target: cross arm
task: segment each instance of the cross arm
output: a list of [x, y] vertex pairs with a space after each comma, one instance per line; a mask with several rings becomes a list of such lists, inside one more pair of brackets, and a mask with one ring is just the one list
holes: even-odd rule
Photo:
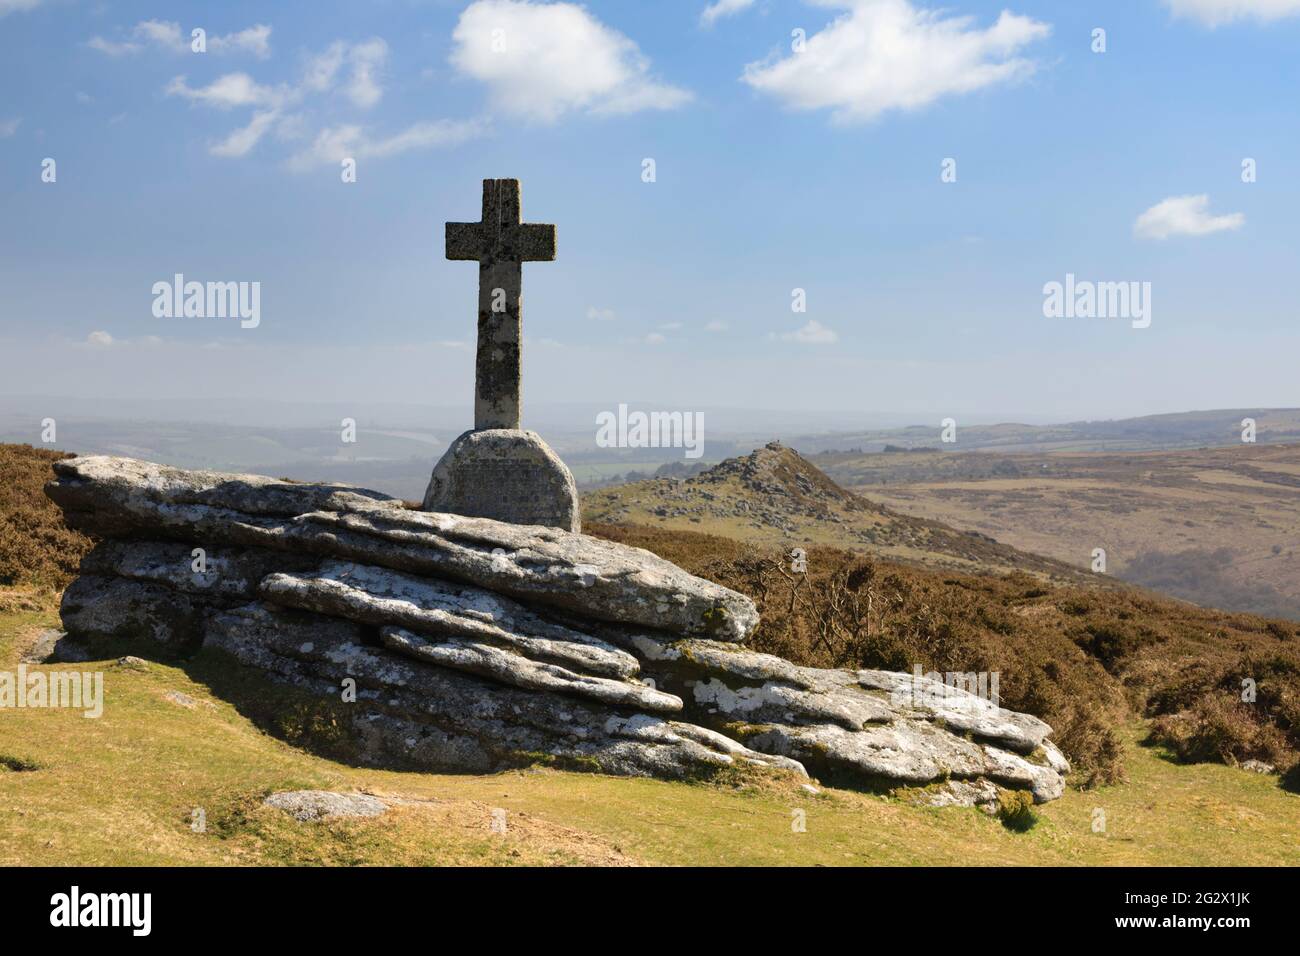
[[481, 223], [467, 223], [447, 222], [445, 226], [445, 255], [448, 260], [480, 260], [485, 243]]
[[520, 261], [552, 261], [556, 259], [556, 227], [551, 224], [523, 223], [518, 226], [515, 234], [517, 251]]

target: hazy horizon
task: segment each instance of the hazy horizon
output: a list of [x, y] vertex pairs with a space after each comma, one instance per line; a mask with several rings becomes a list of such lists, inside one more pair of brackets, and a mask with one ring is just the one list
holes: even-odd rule
[[[69, 416], [80, 420], [112, 422], [150, 421], [186, 423], [218, 422], [234, 426], [301, 427], [335, 428], [334, 415], [342, 415], [384, 426], [445, 430], [471, 427], [472, 409], [467, 403], [342, 402], [334, 399], [298, 400], [255, 399], [239, 396], [221, 396], [214, 400], [175, 397], [159, 398], [90, 398], [56, 394], [0, 394], [0, 423], [8, 420], [10, 434], [20, 419], [31, 418], [31, 427], [39, 431], [41, 416]], [[906, 413], [844, 409], [812, 410], [725, 406], [694, 408], [726, 432], [747, 432], [766, 428], [805, 427], [832, 433], [929, 427], [940, 428], [939, 420], [922, 420]], [[1036, 427], [1125, 421], [1171, 415], [1223, 413], [1242, 411], [1295, 411], [1299, 406], [1238, 406], [1186, 408], [1120, 415], [1060, 417], [1038, 414], [976, 414], [959, 422], [970, 426], [1025, 425]], [[595, 434], [595, 415], [613, 408], [591, 402], [537, 402], [525, 405], [525, 428], [588, 428]], [[631, 410], [670, 409], [671, 402], [633, 399], [622, 402]]]

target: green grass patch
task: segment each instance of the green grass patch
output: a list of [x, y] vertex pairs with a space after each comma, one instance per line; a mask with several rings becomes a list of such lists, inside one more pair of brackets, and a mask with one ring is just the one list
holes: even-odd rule
[[0, 753], [0, 771], [17, 772], [23, 772], [41, 770], [43, 765], [36, 761], [29, 758], [6, 753]]

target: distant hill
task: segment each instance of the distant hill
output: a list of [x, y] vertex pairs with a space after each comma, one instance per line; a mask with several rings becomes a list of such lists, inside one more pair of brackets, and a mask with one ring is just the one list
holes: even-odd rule
[[930, 566], [970, 571], [1027, 571], [1054, 581], [1095, 584], [1094, 577], [1084, 569], [1017, 549], [981, 532], [963, 532], [937, 521], [903, 514], [844, 489], [793, 449], [773, 442], [745, 456], [726, 460], [694, 476], [658, 478], [583, 493], [584, 520], [706, 532], [756, 544], [795, 546], [819, 545], [869, 552], [874, 555]]
[[967, 425], [957, 420], [956, 442], [940, 445], [941, 429], [940, 423], [848, 433], [842, 432], [791, 437], [788, 442], [810, 457], [823, 452], [852, 451], [868, 453], [902, 449], [933, 450], [937, 444], [944, 452], [983, 451], [1129, 451], [1190, 448], [1241, 444], [1242, 419], [1251, 418], [1256, 422], [1257, 439], [1260, 444], [1300, 442], [1300, 409], [1243, 408], [1184, 412], [1111, 420], [1085, 421], [1048, 425], [1009, 423], [986, 425]]
[[990, 535], [1010, 545], [1081, 567], [1088, 565], [1094, 547], [1106, 549], [1109, 574], [1206, 606], [1300, 619], [1300, 444], [1237, 444], [1184, 451], [1027, 454], [996, 453], [824, 454], [811, 459], [841, 483], [899, 512]]

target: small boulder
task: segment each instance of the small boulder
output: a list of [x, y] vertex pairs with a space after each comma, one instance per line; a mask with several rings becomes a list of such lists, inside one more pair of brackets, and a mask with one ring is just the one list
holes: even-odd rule
[[380, 816], [389, 809], [388, 804], [372, 796], [364, 794], [348, 794], [317, 790], [279, 792], [268, 796], [264, 801], [264, 805], [285, 811], [301, 822], [345, 818], [367, 818]]
[[1271, 774], [1276, 772], [1276, 767], [1264, 761], [1256, 759], [1249, 759], [1240, 763], [1240, 768], [1247, 771], [1260, 774]]
[[57, 629], [46, 629], [39, 634], [30, 648], [21, 655], [20, 663], [39, 664], [53, 661], [56, 647], [65, 636], [65, 632]]
[[168, 690], [163, 694], [163, 698], [167, 701], [190, 710], [196, 709], [197, 707], [202, 706], [208, 709], [214, 709], [214, 705], [209, 701], [196, 699], [190, 695], [180, 691], [174, 690]]

